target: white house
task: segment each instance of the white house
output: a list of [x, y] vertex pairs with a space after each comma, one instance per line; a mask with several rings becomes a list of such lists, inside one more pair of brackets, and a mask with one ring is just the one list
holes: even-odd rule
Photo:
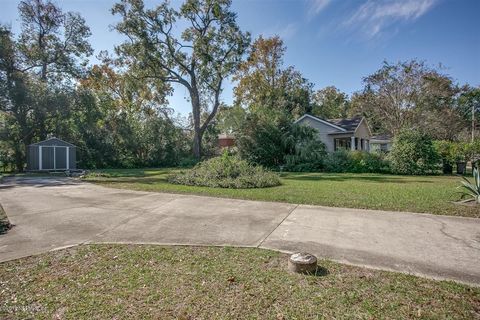
[[346, 119], [323, 119], [307, 114], [305, 114], [294, 122], [298, 124], [309, 126], [317, 130], [321, 141], [325, 144], [328, 152], [332, 152], [341, 149], [370, 151], [370, 139], [372, 135], [366, 120], [364, 117], [357, 117]]
[[392, 137], [389, 135], [379, 135], [375, 136], [370, 137], [370, 150], [375, 151], [389, 152], [391, 150], [392, 146]]

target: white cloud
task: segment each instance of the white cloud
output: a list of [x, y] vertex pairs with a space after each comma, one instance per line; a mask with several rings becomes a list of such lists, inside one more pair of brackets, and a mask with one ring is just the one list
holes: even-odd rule
[[280, 37], [281, 38], [286, 40], [292, 38], [297, 32], [298, 28], [296, 24], [294, 23], [289, 23], [284, 27], [280, 29], [276, 32]]
[[287, 40], [293, 38], [297, 33], [299, 25], [295, 23], [288, 23], [286, 24], [278, 24], [270, 26], [270, 27], [262, 32], [261, 32], [257, 35], [262, 35], [266, 37], [278, 36], [284, 40]]
[[373, 38], [379, 35], [396, 22], [405, 21], [412, 21], [417, 19], [433, 8], [437, 1], [438, 0], [398, 0], [376, 1], [369, 0], [359, 7], [351, 17], [351, 18], [346, 21], [345, 26], [359, 30], [368, 38]]
[[330, 4], [331, 0], [310, 0], [310, 3], [308, 9], [308, 17], [311, 18], [312, 18], [317, 15], [322, 11]]

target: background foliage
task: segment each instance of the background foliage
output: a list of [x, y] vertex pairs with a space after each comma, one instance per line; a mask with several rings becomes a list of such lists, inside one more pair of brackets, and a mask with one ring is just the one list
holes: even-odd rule
[[[199, 148], [203, 159], [218, 155], [218, 134], [225, 133], [235, 136], [238, 155], [249, 162], [278, 170], [305, 171], [394, 172], [415, 174], [432, 173], [440, 162], [473, 161], [480, 159], [480, 88], [456, 83], [443, 69], [415, 59], [393, 63], [385, 61], [376, 72], [363, 78], [363, 88], [349, 96], [333, 86], [314, 90], [314, 85], [292, 66], [286, 65], [283, 58], [287, 49], [279, 36], [259, 37], [249, 46], [249, 34], [239, 29], [228, 0], [188, 0], [178, 9], [163, 3], [155, 9], [146, 9], [142, 1], [122, 0], [112, 10], [123, 19], [116, 27], [118, 32], [132, 36], [131, 42], [120, 43], [115, 53], [98, 52], [99, 64], [89, 64], [93, 51], [89, 43], [90, 30], [84, 19], [76, 13], [66, 12], [50, 0], [25, 0], [19, 2], [19, 16], [23, 28], [17, 36], [6, 26], [0, 26], [0, 167], [4, 170], [25, 170], [26, 146], [52, 136], [66, 140], [78, 146], [80, 168], [186, 166], [197, 163]], [[323, 118], [340, 118], [360, 115], [366, 117], [374, 133], [396, 136], [394, 149], [386, 160], [385, 155], [342, 152], [328, 154], [313, 130], [292, 125], [295, 120], [307, 112]], [[192, 114], [185, 117], [175, 116], [175, 106], [169, 105], [167, 97], [174, 91], [171, 82], [179, 82], [187, 86], [192, 100]], [[220, 103], [222, 84], [229, 75], [234, 82], [234, 101], [231, 106]], [[198, 16], [220, 21], [210, 28], [207, 23], [204, 36], [195, 35]], [[173, 34], [161, 26], [178, 26], [180, 20], [188, 21], [182, 35]], [[181, 54], [189, 42], [200, 55]], [[148, 35], [143, 32], [145, 24], [149, 24]], [[432, 139], [440, 141], [433, 148]]]
[[402, 130], [396, 137], [394, 141], [393, 147], [389, 155], [392, 171], [393, 173], [402, 174], [414, 174], [418, 175], [435, 173], [438, 168], [439, 156], [435, 149], [433, 142], [429, 135], [417, 130]]

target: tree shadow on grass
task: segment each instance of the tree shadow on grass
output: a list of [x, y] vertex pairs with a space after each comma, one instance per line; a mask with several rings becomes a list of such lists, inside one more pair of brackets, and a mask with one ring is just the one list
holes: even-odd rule
[[87, 180], [85, 181], [96, 183], [122, 184], [124, 183], [133, 184], [147, 184], [152, 185], [150, 184], [168, 183], [168, 181], [166, 177], [149, 178], [141, 177], [136, 177], [132, 178], [124, 177], [120, 178], [112, 177], [112, 178], [93, 180]]
[[289, 175], [281, 177], [286, 180], [307, 181], [316, 181], [320, 182], [324, 181], [339, 182], [355, 181], [368, 182], [395, 183], [407, 184], [412, 183], [435, 183], [431, 180], [419, 179], [407, 179], [403, 177], [387, 176], [356, 176], [348, 175], [344, 176], [336, 175]]
[[92, 173], [92, 177], [95, 177], [95, 173], [102, 177], [102, 174], [105, 174], [105, 178], [118, 178], [133, 177], [142, 178], [156, 176], [165, 175], [173, 173], [172, 169], [167, 168], [165, 169], [157, 169], [154, 168], [150, 169], [109, 169], [101, 170]]

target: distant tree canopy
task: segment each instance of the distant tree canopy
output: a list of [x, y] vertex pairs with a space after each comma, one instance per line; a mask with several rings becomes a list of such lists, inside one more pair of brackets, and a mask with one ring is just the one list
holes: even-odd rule
[[312, 84], [302, 76], [300, 72], [291, 67], [285, 67], [283, 64], [283, 56], [286, 50], [280, 37], [264, 38], [261, 36], [253, 42], [250, 54], [245, 62], [241, 64], [239, 69], [233, 79], [238, 83], [234, 89], [235, 99], [235, 103], [247, 109], [250, 114], [254, 114], [272, 119], [284, 118], [293, 120], [311, 109]]
[[22, 30], [20, 35], [16, 40], [8, 28], [2, 26], [0, 32], [1, 42], [0, 70], [1, 74], [1, 98], [3, 102], [1, 106], [5, 125], [1, 133], [3, 144], [11, 150], [11, 154], [4, 155], [14, 163], [17, 170], [22, 171], [25, 161], [25, 148], [35, 139], [45, 139], [49, 132], [59, 132], [65, 127], [58, 124], [58, 120], [68, 117], [69, 109], [64, 106], [69, 104], [68, 97], [72, 92], [67, 82], [75, 79], [84, 71], [85, 59], [93, 52], [87, 41], [90, 31], [84, 20], [77, 14], [69, 12], [65, 13], [51, 1], [35, 0], [20, 1], [19, 8]]
[[[374, 133], [388, 133], [398, 137], [393, 168], [400, 172], [413, 165], [409, 161], [415, 157], [416, 165], [428, 160], [432, 166], [417, 168], [415, 172], [431, 172], [434, 160], [431, 151], [431, 140], [441, 140], [446, 143], [472, 141], [463, 153], [467, 159], [477, 158], [480, 133], [480, 87], [456, 84], [450, 76], [422, 61], [412, 60], [395, 63], [384, 62], [376, 72], [363, 78], [363, 89], [348, 95], [332, 85], [314, 92], [313, 85], [296, 69], [283, 63], [287, 48], [280, 37], [259, 37], [251, 44], [249, 33], [240, 30], [229, 0], [184, 0], [180, 6], [162, 2], [153, 8], [147, 8], [142, 0], [120, 0], [111, 11], [121, 19], [114, 28], [128, 39], [116, 47], [113, 53], [99, 52], [97, 65], [88, 64], [93, 51], [88, 39], [91, 33], [84, 19], [77, 13], [65, 12], [51, 0], [21, 0], [18, 7], [22, 30], [17, 36], [7, 27], [0, 24], [0, 166], [9, 170], [24, 171], [26, 148], [30, 144], [54, 135], [78, 145], [80, 168], [167, 166], [195, 163], [201, 157], [212, 157], [217, 151], [217, 139], [219, 132], [236, 136], [238, 153], [245, 159], [271, 167], [295, 170], [319, 170], [326, 150], [314, 130], [301, 128], [292, 123], [306, 112], [322, 118], [342, 118], [359, 114], [366, 117]], [[190, 115], [180, 116], [167, 100], [177, 85], [186, 88], [192, 109]], [[383, 159], [356, 156], [356, 163], [377, 168], [375, 172], [385, 172]], [[230, 105], [222, 103], [221, 96], [227, 81], [233, 81], [234, 102]], [[332, 167], [339, 166], [348, 156], [337, 154], [328, 158]]]
[[166, 96], [171, 90], [166, 82], [142, 78], [136, 69], [110, 61], [104, 56], [105, 64], [86, 67], [87, 58], [92, 52], [88, 39], [90, 32], [83, 18], [74, 13], [64, 13], [54, 2], [38, 0], [20, 1], [19, 9], [23, 29], [17, 39], [7, 27], [0, 27], [0, 138], [0, 161], [2, 166], [22, 171], [25, 165], [25, 153], [27, 145], [54, 135], [78, 145], [80, 166], [89, 168], [175, 165], [188, 155], [190, 148], [186, 144], [190, 139], [187, 132], [171, 118], [172, 111], [166, 106]]
[[465, 122], [470, 123], [470, 127], [476, 135], [475, 136], [471, 135], [472, 140], [479, 136], [480, 136], [480, 87], [471, 87], [467, 85], [462, 88], [462, 92], [459, 97], [457, 103], [458, 112], [463, 118]]
[[349, 100], [347, 95], [339, 90], [335, 86], [330, 86], [317, 91], [313, 95], [313, 103], [312, 114], [321, 118], [327, 119], [340, 118], [345, 118], [348, 116], [349, 108]]
[[445, 139], [449, 140], [458, 138], [459, 133], [465, 128], [465, 119], [458, 111], [456, 101], [461, 89], [447, 76], [417, 60], [413, 60], [394, 64], [385, 62], [382, 68], [371, 75], [364, 78], [364, 90], [353, 95], [351, 103], [353, 112], [361, 113], [367, 117], [375, 130], [396, 135], [404, 128], [415, 128], [423, 130], [436, 139]]
[[91, 34], [90, 30], [85, 21], [79, 14], [72, 12], [64, 13], [59, 7], [49, 0], [25, 0], [20, 2], [18, 7], [22, 24], [22, 31], [18, 40], [18, 50], [22, 57], [22, 71], [32, 70], [43, 81], [64, 80], [66, 75], [71, 75], [78, 77], [83, 73], [87, 62], [86, 58], [91, 55], [93, 51], [87, 39]]
[[[88, 166], [93, 167], [104, 167], [108, 166], [127, 167], [170, 165], [178, 164], [181, 157], [187, 154], [188, 149], [182, 129], [170, 118], [172, 110], [166, 106], [166, 95], [170, 89], [165, 83], [154, 80], [137, 81], [136, 75], [128, 70], [124, 72], [115, 71], [107, 63], [100, 66], [96, 65], [92, 67], [88, 76], [81, 81], [81, 89], [85, 96], [80, 106], [89, 109], [83, 110], [79, 108], [79, 125], [77, 130], [85, 136], [87, 140], [80, 139], [81, 146], [90, 153], [83, 157], [89, 161]], [[85, 114], [91, 119], [84, 119]]]

